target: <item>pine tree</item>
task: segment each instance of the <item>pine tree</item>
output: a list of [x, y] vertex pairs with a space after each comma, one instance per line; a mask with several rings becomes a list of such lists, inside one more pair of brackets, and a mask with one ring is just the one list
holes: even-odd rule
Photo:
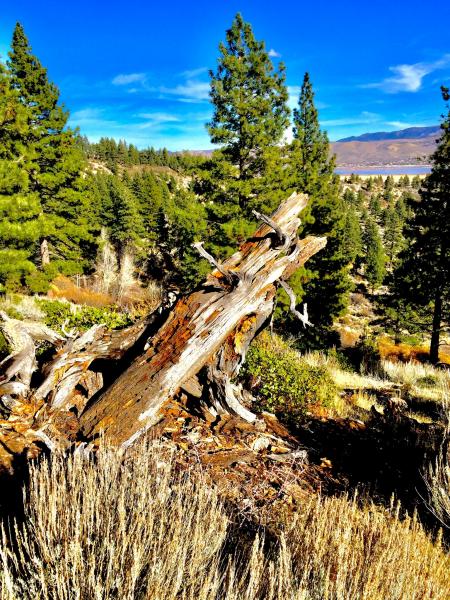
[[29, 180], [27, 168], [30, 158], [27, 148], [19, 139], [26, 136], [29, 128], [27, 110], [20, 103], [17, 93], [11, 89], [9, 78], [0, 62], [0, 290], [17, 288], [25, 283], [25, 279], [35, 271], [34, 259], [38, 249], [38, 242], [42, 229], [42, 211], [38, 195], [29, 191]]
[[398, 279], [402, 294], [414, 306], [431, 306], [433, 315], [431, 331], [430, 352], [430, 360], [434, 363], [439, 362], [439, 350], [442, 322], [449, 319], [450, 299], [450, 128], [449, 88], [442, 87], [442, 94], [447, 106], [447, 113], [443, 118], [441, 126], [442, 133], [436, 149], [432, 157], [432, 171], [422, 184], [420, 191], [420, 201], [415, 203], [413, 218], [408, 221], [405, 233], [408, 242], [407, 248], [401, 257], [402, 261], [398, 271]]
[[22, 26], [18, 23], [15, 27], [8, 64], [12, 87], [17, 93], [28, 114], [28, 129], [24, 141], [29, 149], [33, 150], [33, 158], [28, 169], [29, 181], [29, 191], [38, 195], [45, 217], [45, 228], [50, 250], [50, 256], [65, 273], [79, 272], [95, 254], [95, 244], [91, 234], [92, 224], [92, 214], [83, 170], [85, 166], [83, 152], [73, 131], [67, 128], [68, 113], [59, 103], [59, 92], [56, 86], [48, 80], [47, 71], [33, 54]]
[[343, 245], [347, 263], [354, 265], [356, 262], [362, 255], [362, 236], [360, 223], [358, 215], [353, 207], [351, 206], [346, 209], [343, 232]]
[[396, 257], [401, 250], [404, 244], [403, 228], [404, 224], [404, 220], [401, 213], [398, 209], [399, 200], [397, 203], [390, 203], [386, 209], [384, 216], [384, 246], [389, 264], [392, 268]]
[[216, 241], [215, 251], [220, 253], [220, 247], [234, 248], [239, 236], [247, 237], [254, 228], [253, 208], [270, 214], [283, 197], [286, 186], [283, 182], [285, 177], [282, 150], [279, 145], [289, 124], [288, 94], [285, 82], [284, 67], [281, 63], [276, 71], [262, 41], [256, 40], [250, 24], [245, 22], [238, 13], [226, 35], [226, 42], [219, 45], [220, 55], [216, 72], [210, 71], [211, 83], [210, 95], [213, 106], [213, 116], [208, 128], [212, 143], [221, 145], [220, 149], [216, 150], [200, 176], [200, 191], [212, 204], [208, 205], [209, 219], [215, 224], [213, 235]]
[[[308, 72], [306, 73], [302, 85], [298, 108], [294, 110], [294, 139], [291, 145], [289, 155], [290, 161], [289, 168], [291, 188], [309, 194], [310, 202], [307, 211], [302, 214], [303, 225], [300, 234], [326, 235], [327, 239], [327, 247], [308, 261], [308, 269], [301, 269], [291, 278], [290, 282], [299, 302], [303, 300], [307, 302], [314, 328], [303, 333], [304, 344], [326, 344], [328, 333], [335, 317], [342, 313], [346, 306], [351, 283], [349, 277], [349, 257], [345, 247], [345, 205], [339, 194], [339, 178], [334, 175], [335, 157], [330, 158], [329, 143], [326, 133], [321, 131], [318, 118], [318, 112], [314, 104], [314, 94]], [[297, 327], [294, 322], [289, 321], [289, 328]]]
[[365, 224], [364, 234], [363, 238], [365, 250], [365, 263], [366, 267], [365, 272], [366, 277], [373, 290], [380, 286], [383, 281], [385, 273], [385, 257], [382, 243], [378, 227], [373, 217], [369, 217]]

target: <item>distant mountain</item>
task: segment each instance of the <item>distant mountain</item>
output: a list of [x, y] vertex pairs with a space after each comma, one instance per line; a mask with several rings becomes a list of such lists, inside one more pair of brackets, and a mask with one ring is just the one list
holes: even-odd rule
[[412, 127], [401, 130], [389, 132], [382, 132], [368, 133], [357, 136], [352, 136], [338, 140], [338, 142], [366, 142], [390, 140], [416, 139], [414, 140], [430, 137], [438, 137], [440, 133], [440, 126], [431, 126], [429, 127]]

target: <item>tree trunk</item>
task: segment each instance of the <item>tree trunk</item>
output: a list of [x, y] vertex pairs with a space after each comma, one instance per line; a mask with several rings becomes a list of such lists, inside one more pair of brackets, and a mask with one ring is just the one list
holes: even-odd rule
[[[161, 408], [183, 388], [213, 405], [213, 410], [235, 413], [250, 421], [256, 417], [242, 404], [243, 391], [232, 382], [245, 358], [245, 354], [250, 341], [271, 316], [278, 282], [287, 279], [314, 254], [326, 245], [326, 238], [309, 237], [300, 241], [296, 236], [300, 222], [296, 215], [307, 205], [307, 196], [294, 194], [282, 204], [270, 219], [259, 215], [265, 222], [241, 249], [220, 265], [210, 257], [216, 268], [197, 291], [178, 301], [166, 322], [150, 342], [148, 347], [96, 402], [92, 403], [80, 417], [82, 433], [89, 439], [102, 431], [114, 443], [127, 446], [161, 418]], [[198, 245], [199, 252], [206, 256], [210, 256]]]
[[440, 333], [442, 317], [442, 291], [438, 288], [435, 295], [432, 328], [431, 340], [430, 345], [430, 360], [433, 364], [437, 364], [439, 361]]
[[41, 263], [42, 267], [44, 267], [50, 263], [50, 257], [49, 252], [48, 241], [45, 239], [41, 242], [40, 247]]
[[[208, 419], [228, 413], [250, 422], [257, 418], [251, 411], [251, 395], [235, 382], [251, 340], [271, 320], [277, 288], [280, 284], [290, 296], [292, 310], [305, 326], [309, 325], [306, 304], [302, 312], [297, 310], [295, 296], [285, 281], [314, 254], [326, 245], [326, 239], [311, 237], [301, 240], [296, 237], [300, 221], [296, 215], [307, 205], [307, 196], [292, 194], [278, 209], [271, 218], [254, 213], [265, 224], [233, 255], [221, 264], [208, 254], [200, 242], [193, 245], [215, 268], [200, 287], [187, 297], [179, 299], [173, 308], [173, 294], [168, 293], [160, 308], [146, 319], [125, 330], [110, 332], [104, 325], [96, 325], [81, 335], [73, 331], [61, 335], [42, 324], [12, 319], [0, 311], [0, 325], [13, 351], [0, 365], [0, 416], [7, 416], [0, 422], [2, 441], [21, 434], [24, 446], [38, 439], [50, 448], [65, 447], [81, 433], [89, 441], [102, 431], [113, 444], [127, 446], [164, 416], [162, 409], [166, 403], [178, 395], [188, 401], [194, 410], [209, 411]], [[45, 339], [58, 348], [52, 360], [42, 366], [36, 360], [35, 343]], [[41, 372], [32, 377], [39, 365]]]

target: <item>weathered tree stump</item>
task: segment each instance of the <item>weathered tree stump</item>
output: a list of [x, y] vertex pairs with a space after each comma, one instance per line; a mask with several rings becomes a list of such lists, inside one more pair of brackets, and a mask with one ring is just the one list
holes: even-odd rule
[[278, 283], [286, 280], [315, 253], [325, 246], [327, 239], [311, 237], [299, 240], [297, 234], [300, 221], [297, 216], [307, 203], [307, 195], [292, 194], [276, 211], [238, 251], [220, 265], [201, 248], [201, 254], [209, 259], [216, 268], [197, 291], [177, 302], [164, 325], [149, 342], [147, 350], [122, 373], [103, 395], [88, 407], [80, 418], [82, 432], [88, 439], [101, 432], [115, 444], [128, 445], [158, 421], [164, 404], [178, 393], [181, 388], [196, 390], [198, 395], [207, 400], [204, 388], [208, 388], [210, 402], [217, 411], [236, 413], [250, 421], [256, 417], [242, 405], [242, 390], [232, 382], [244, 360], [249, 343], [270, 318], [274, 307], [274, 300]]
[[[254, 236], [226, 261], [219, 263], [207, 253], [200, 241], [194, 246], [215, 268], [198, 289], [173, 305], [169, 293], [161, 308], [146, 319], [124, 330], [111, 332], [103, 325], [96, 325], [81, 335], [72, 331], [60, 335], [44, 325], [12, 319], [1, 312], [0, 326], [10, 343], [12, 354], [0, 364], [0, 415], [9, 417], [1, 421], [4, 444], [14, 433], [30, 440], [39, 440], [51, 448], [69, 445], [78, 433], [89, 441], [102, 431], [113, 444], [127, 446], [161, 419], [164, 405], [178, 396], [185, 398], [211, 419], [228, 413], [251, 423], [257, 418], [251, 411], [251, 395], [234, 382], [244, 361], [250, 342], [271, 319], [277, 287], [282, 286], [290, 296], [291, 309], [304, 324], [309, 324], [306, 307], [301, 314], [296, 308], [295, 297], [285, 281], [327, 242], [325, 238], [298, 239], [299, 213], [307, 204], [307, 196], [293, 194], [269, 217], [255, 213], [263, 223]], [[37, 372], [35, 345], [39, 340], [46, 340], [56, 347], [54, 357]], [[99, 358], [103, 370], [98, 370]]]

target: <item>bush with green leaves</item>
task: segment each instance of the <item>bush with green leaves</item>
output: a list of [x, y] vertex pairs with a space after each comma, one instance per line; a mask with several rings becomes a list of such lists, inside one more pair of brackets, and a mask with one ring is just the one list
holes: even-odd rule
[[336, 387], [326, 367], [322, 366], [312, 366], [303, 361], [301, 355], [280, 338], [263, 334], [251, 347], [248, 353], [244, 367], [244, 376], [251, 384], [252, 390], [258, 400], [258, 408], [273, 412], [286, 421], [294, 423], [303, 416], [313, 406], [329, 406], [332, 402], [336, 393]]
[[118, 311], [112, 307], [98, 308], [87, 306], [76, 306], [69, 303], [52, 300], [40, 299], [36, 301], [38, 305], [45, 314], [44, 322], [50, 327], [60, 331], [63, 324], [67, 328], [75, 328], [82, 331], [86, 330], [95, 324], [104, 324], [110, 329], [120, 329], [130, 325], [133, 321], [130, 315]]

